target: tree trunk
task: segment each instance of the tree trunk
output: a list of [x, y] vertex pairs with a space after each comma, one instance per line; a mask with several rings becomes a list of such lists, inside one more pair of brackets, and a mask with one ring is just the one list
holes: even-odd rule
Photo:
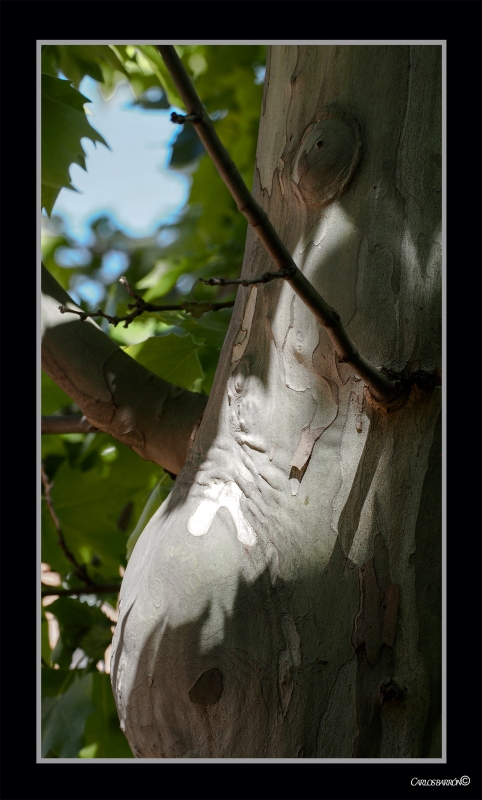
[[[376, 403], [350, 365], [340, 362], [327, 334], [286, 282], [281, 280], [240, 290], [211, 396], [187, 462], [169, 499], [154, 516], [135, 547], [124, 578], [111, 665], [113, 687], [122, 726], [135, 755], [141, 758], [412, 758], [441, 756], [441, 579], [440, 390], [414, 383], [408, 398], [388, 408]], [[253, 191], [304, 274], [337, 311], [360, 352], [377, 366], [409, 373], [441, 367], [441, 46], [274, 46], [269, 53]], [[242, 276], [251, 278], [273, 268], [254, 234], [249, 232]]]

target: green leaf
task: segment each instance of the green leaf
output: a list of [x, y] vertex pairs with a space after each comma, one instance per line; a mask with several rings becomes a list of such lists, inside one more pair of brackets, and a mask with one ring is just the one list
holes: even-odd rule
[[[42, 732], [41, 753], [42, 757], [70, 758], [76, 758], [83, 743], [85, 724], [88, 717], [96, 710], [92, 702], [93, 674], [84, 674], [76, 677], [74, 672], [74, 679], [65, 691], [61, 691], [63, 685], [58, 686], [59, 692], [53, 696], [44, 696], [42, 700]], [[42, 673], [59, 673], [59, 679], [65, 681], [65, 675], [56, 670], [42, 670]]]
[[161, 96], [156, 100], [151, 100], [146, 91], [137, 98], [132, 101], [131, 106], [134, 107], [143, 108], [146, 110], [152, 110], [154, 111], [162, 109], [169, 109], [170, 105], [166, 97], [165, 91], [163, 89]]
[[85, 169], [85, 153], [81, 144], [81, 138], [85, 137], [108, 146], [103, 137], [88, 123], [83, 105], [89, 100], [65, 81], [43, 74], [41, 107], [42, 123], [42, 151], [41, 155], [42, 165], [42, 207], [50, 214], [57, 195], [63, 187], [73, 189], [70, 179], [69, 168], [75, 162]]
[[203, 369], [204, 375], [203, 379], [199, 386], [198, 390], [208, 395], [211, 393], [219, 359], [219, 349], [212, 347], [202, 347], [198, 352], [198, 356]]
[[197, 355], [199, 345], [188, 335], [181, 337], [174, 334], [169, 334], [165, 336], [156, 336], [143, 343], [126, 348], [125, 351], [153, 373], [174, 384], [186, 389], [191, 389], [195, 381], [203, 377], [203, 371]]
[[152, 45], [139, 45], [135, 48], [143, 58], [142, 60], [137, 54], [138, 63], [144, 66], [147, 61], [164, 91], [171, 106], [183, 107], [182, 101], [172, 83], [172, 79], [166, 66], [156, 47]]
[[109, 674], [96, 672], [91, 675], [93, 680], [92, 700], [95, 710], [88, 718], [85, 725], [85, 744], [78, 754], [79, 758], [134, 758], [126, 739], [120, 728], [119, 720], [112, 691]]
[[72, 405], [73, 401], [42, 369], [41, 376], [41, 411], [42, 415], [50, 415]]
[[[180, 320], [176, 320], [176, 324], [192, 335], [196, 342], [201, 342], [212, 347], [221, 348], [224, 342], [232, 314], [232, 309], [221, 309], [218, 311], [213, 311], [205, 313], [198, 319], [194, 319], [190, 316], [186, 315]], [[163, 316], [166, 322], [168, 317], [167, 311]]]
[[111, 45], [47, 45], [42, 52], [41, 65], [42, 72], [57, 78], [61, 72], [77, 89], [85, 76], [89, 76], [98, 82], [102, 82], [111, 86], [128, 74], [121, 60], [116, 53], [115, 48]]
[[42, 605], [41, 618], [41, 655], [42, 661], [49, 665], [51, 664], [51, 651], [49, 639], [48, 628], [48, 621], [45, 615], [45, 610]]
[[95, 663], [104, 658], [107, 647], [111, 644], [112, 640], [111, 622], [99, 609], [95, 609], [99, 612], [98, 618], [93, 623], [89, 631], [81, 638], [79, 646], [90, 659]]
[[61, 669], [70, 667], [72, 655], [77, 648], [81, 648], [84, 652], [94, 663], [104, 658], [105, 651], [112, 639], [111, 622], [97, 606], [93, 606], [74, 598], [61, 597], [49, 605], [48, 609], [56, 618], [59, 624], [60, 635], [51, 657], [52, 663], [58, 664]]
[[[159, 466], [141, 459], [129, 448], [102, 434], [96, 434], [84, 452], [77, 452], [71, 464], [66, 460], [58, 467], [51, 493], [53, 504], [67, 544], [79, 563], [86, 564], [89, 575], [98, 583], [120, 583], [119, 565], [125, 564], [125, 549], [128, 533], [118, 527], [118, 520], [128, 502], [133, 502], [133, 519], [137, 520], [145, 503], [146, 496], [157, 480], [161, 471]], [[63, 577], [72, 572], [72, 567], [66, 559], [58, 543], [58, 536], [44, 501], [42, 508], [42, 559]], [[115, 447], [117, 458], [113, 461], [106, 460], [98, 448]], [[99, 457], [93, 458], [94, 453], [99, 453]]]
[[57, 664], [63, 669], [69, 669], [72, 659], [72, 655], [79, 646], [81, 639], [88, 631], [92, 624], [89, 605], [72, 598], [61, 597], [49, 606], [49, 611], [58, 619], [60, 635], [51, 657], [52, 663]]
[[141, 289], [147, 288], [143, 299], [147, 302], [152, 302], [157, 298], [165, 295], [174, 287], [178, 279], [186, 270], [186, 266], [184, 262], [173, 264], [172, 262], [161, 259], [156, 262], [151, 272], [137, 283], [136, 288]]
[[186, 123], [182, 128], [181, 132], [177, 137], [173, 145], [169, 166], [175, 169], [182, 169], [190, 165], [199, 157], [206, 152], [194, 127]]

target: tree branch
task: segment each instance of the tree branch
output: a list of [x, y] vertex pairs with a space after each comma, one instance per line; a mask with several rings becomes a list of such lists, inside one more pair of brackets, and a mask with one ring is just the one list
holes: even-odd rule
[[91, 432], [99, 430], [92, 426], [84, 415], [58, 415], [42, 416], [41, 421], [41, 434], [85, 433]]
[[188, 112], [187, 116], [175, 115], [173, 121], [182, 124], [188, 121], [194, 125], [200, 139], [235, 201], [239, 210], [254, 229], [278, 269], [289, 275], [287, 279], [294, 290], [312, 312], [319, 323], [326, 329], [341, 360], [350, 364], [367, 385], [374, 398], [381, 403], [393, 402], [404, 390], [407, 383], [400, 377], [389, 376], [380, 371], [359, 353], [345, 330], [338, 313], [324, 299], [300, 271], [263, 210], [256, 202], [246, 186], [237, 168], [221, 142], [197, 93], [173, 46], [169, 45], [156, 45]]
[[123, 327], [127, 328], [132, 321], [146, 312], [167, 311], [178, 311], [183, 310], [190, 314], [195, 318], [200, 318], [204, 313], [234, 306], [234, 301], [220, 302], [218, 303], [186, 301], [180, 304], [170, 304], [158, 305], [147, 302], [139, 295], [133, 291], [125, 276], [121, 276], [119, 282], [124, 285], [128, 293], [136, 301], [132, 304], [127, 304], [127, 307], [135, 309], [130, 314], [123, 316], [112, 316], [105, 313], [100, 309], [95, 312], [87, 312], [69, 308], [63, 305], [58, 306], [61, 314], [70, 313], [76, 315], [83, 321], [89, 318], [102, 317], [115, 327], [121, 322], [125, 322]]
[[80, 326], [67, 315], [59, 314], [59, 305], [83, 313], [42, 264], [42, 368], [77, 404], [93, 428], [104, 431], [131, 448], [142, 457], [177, 475], [184, 465], [187, 453], [207, 402], [207, 396], [185, 390], [163, 380], [142, 366], [126, 353], [89, 318]]
[[41, 463], [41, 477], [44, 490], [44, 496], [57, 532], [58, 542], [63, 552], [67, 559], [74, 567], [74, 573], [79, 580], [85, 585], [81, 588], [69, 589], [49, 586], [43, 583], [42, 586], [48, 587], [41, 594], [42, 597], [57, 595], [64, 596], [87, 594], [114, 593], [120, 591], [120, 585], [108, 585], [96, 584], [89, 575], [85, 564], [80, 564], [77, 560], [72, 552], [67, 545], [60, 523], [55, 511], [51, 495], [51, 490], [53, 487], [54, 483], [49, 481], [43, 463]]
[[[42, 598], [50, 596], [78, 596], [86, 594], [112, 594], [120, 592], [121, 585], [119, 584], [105, 585], [91, 584], [80, 588], [70, 589], [51, 587], [45, 590], [42, 590], [41, 595]], [[43, 583], [41, 585], [46, 587], [48, 585]]]
[[218, 285], [222, 286], [231, 285], [241, 285], [245, 287], [253, 285], [271, 282], [272, 280], [279, 279], [288, 279], [291, 277], [291, 273], [287, 271], [281, 271], [281, 270], [275, 273], [271, 272], [266, 272], [257, 278], [249, 279], [234, 279], [214, 278], [206, 279], [200, 278], [199, 280], [208, 285]]
[[85, 564], [80, 564], [68, 547], [52, 502], [51, 494], [51, 490], [54, 484], [50, 482], [44, 468], [43, 462], [41, 465], [41, 477], [44, 490], [44, 496], [57, 532], [58, 543], [67, 559], [73, 566], [76, 577], [87, 585], [93, 585], [93, 582], [87, 571]]

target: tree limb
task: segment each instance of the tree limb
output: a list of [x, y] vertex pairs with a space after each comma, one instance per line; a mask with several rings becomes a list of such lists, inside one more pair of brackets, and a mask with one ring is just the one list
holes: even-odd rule
[[[66, 588], [52, 587], [41, 591], [41, 598], [52, 596], [78, 596], [86, 594], [112, 594], [120, 592], [121, 584], [106, 585], [90, 584], [82, 588], [64, 589]], [[41, 585], [47, 587], [46, 583]]]
[[71, 415], [58, 415], [42, 416], [41, 421], [41, 434], [85, 433], [98, 430], [92, 426], [84, 415]]
[[341, 360], [350, 364], [367, 385], [374, 398], [381, 403], [393, 402], [404, 390], [406, 382], [399, 377], [389, 376], [380, 371], [359, 353], [347, 333], [336, 310], [329, 305], [297, 267], [291, 255], [270, 222], [267, 215], [254, 199], [237, 168], [221, 142], [173, 45], [156, 45], [188, 112], [187, 116], [174, 114], [173, 121], [182, 124], [188, 121], [194, 125], [200, 139], [235, 201], [239, 210], [254, 229], [278, 269], [290, 275], [287, 279], [294, 290], [312, 312], [319, 323], [326, 329]]
[[59, 305], [81, 311], [42, 264], [42, 366], [47, 373], [77, 404], [91, 425], [95, 428], [106, 432], [131, 448], [142, 457], [155, 463], [177, 475], [184, 465], [187, 453], [205, 408], [207, 397], [170, 384], [143, 367], [129, 356], [90, 319], [81, 325], [59, 313]]

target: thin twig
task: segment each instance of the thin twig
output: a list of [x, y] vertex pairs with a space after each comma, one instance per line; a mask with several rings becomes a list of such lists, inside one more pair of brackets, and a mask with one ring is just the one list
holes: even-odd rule
[[287, 271], [280, 271], [275, 273], [271, 272], [266, 272], [257, 278], [249, 279], [234, 279], [214, 278], [206, 279], [200, 278], [199, 280], [208, 285], [218, 285], [222, 286], [231, 285], [241, 285], [246, 287], [252, 285], [267, 283], [276, 279], [290, 279], [291, 273]]
[[86, 417], [82, 415], [73, 414], [71, 415], [58, 415], [42, 416], [41, 421], [41, 434], [85, 433], [92, 432], [99, 430], [88, 421]]
[[121, 322], [125, 323], [123, 327], [127, 329], [131, 322], [145, 312], [182, 311], [189, 313], [195, 318], [199, 318], [205, 313], [231, 307], [234, 305], [234, 301], [218, 302], [202, 302], [186, 301], [180, 304], [170, 304], [158, 305], [144, 301], [142, 297], [133, 291], [125, 276], [121, 276], [119, 281], [126, 289], [129, 295], [133, 298], [135, 302], [131, 304], [127, 304], [127, 308], [134, 309], [131, 313], [123, 316], [112, 316], [105, 313], [100, 309], [93, 312], [87, 312], [69, 308], [63, 305], [59, 305], [59, 310], [62, 314], [66, 313], [70, 313], [78, 316], [80, 321], [84, 321], [88, 318], [102, 317], [115, 327]]
[[41, 477], [46, 501], [58, 535], [58, 542], [66, 557], [74, 567], [74, 573], [79, 580], [84, 584], [81, 588], [79, 587], [71, 589], [54, 587], [43, 583], [41, 585], [47, 587], [41, 594], [42, 597], [57, 595], [60, 596], [76, 596], [84, 594], [118, 593], [120, 590], [120, 585], [105, 585], [95, 583], [89, 575], [84, 564], [79, 564], [77, 560], [68, 547], [52, 502], [51, 491], [54, 484], [49, 480], [42, 462], [41, 467]]
[[393, 401], [404, 389], [404, 382], [400, 379], [393, 379], [379, 371], [367, 360], [359, 354], [341, 322], [340, 316], [324, 299], [300, 271], [263, 210], [256, 202], [246, 186], [237, 168], [221, 142], [197, 93], [173, 46], [169, 45], [156, 45], [188, 112], [187, 116], [178, 115], [175, 121], [182, 124], [193, 117], [192, 121], [201, 141], [234, 199], [240, 212], [244, 215], [257, 234], [278, 269], [289, 274], [289, 283], [327, 332], [341, 360], [350, 364], [367, 385], [372, 395], [380, 402]]
[[93, 583], [87, 572], [85, 564], [79, 564], [77, 560], [66, 544], [65, 538], [60, 525], [60, 522], [56, 514], [51, 497], [51, 490], [54, 484], [50, 483], [42, 462], [41, 467], [41, 477], [44, 490], [45, 499], [57, 532], [58, 542], [65, 556], [74, 567], [74, 573], [80, 580], [89, 585]]
[[186, 122], [197, 122], [200, 118], [195, 114], [182, 115], [175, 113], [177, 112], [172, 112], [170, 118], [172, 122], [182, 125]]
[[[47, 588], [41, 592], [42, 598], [52, 596], [78, 596], [86, 594], [111, 594], [118, 593], [121, 587], [120, 584], [106, 585], [91, 584], [80, 588], [70, 589], [51, 587]], [[47, 584], [42, 583], [41, 585], [47, 587]]]

